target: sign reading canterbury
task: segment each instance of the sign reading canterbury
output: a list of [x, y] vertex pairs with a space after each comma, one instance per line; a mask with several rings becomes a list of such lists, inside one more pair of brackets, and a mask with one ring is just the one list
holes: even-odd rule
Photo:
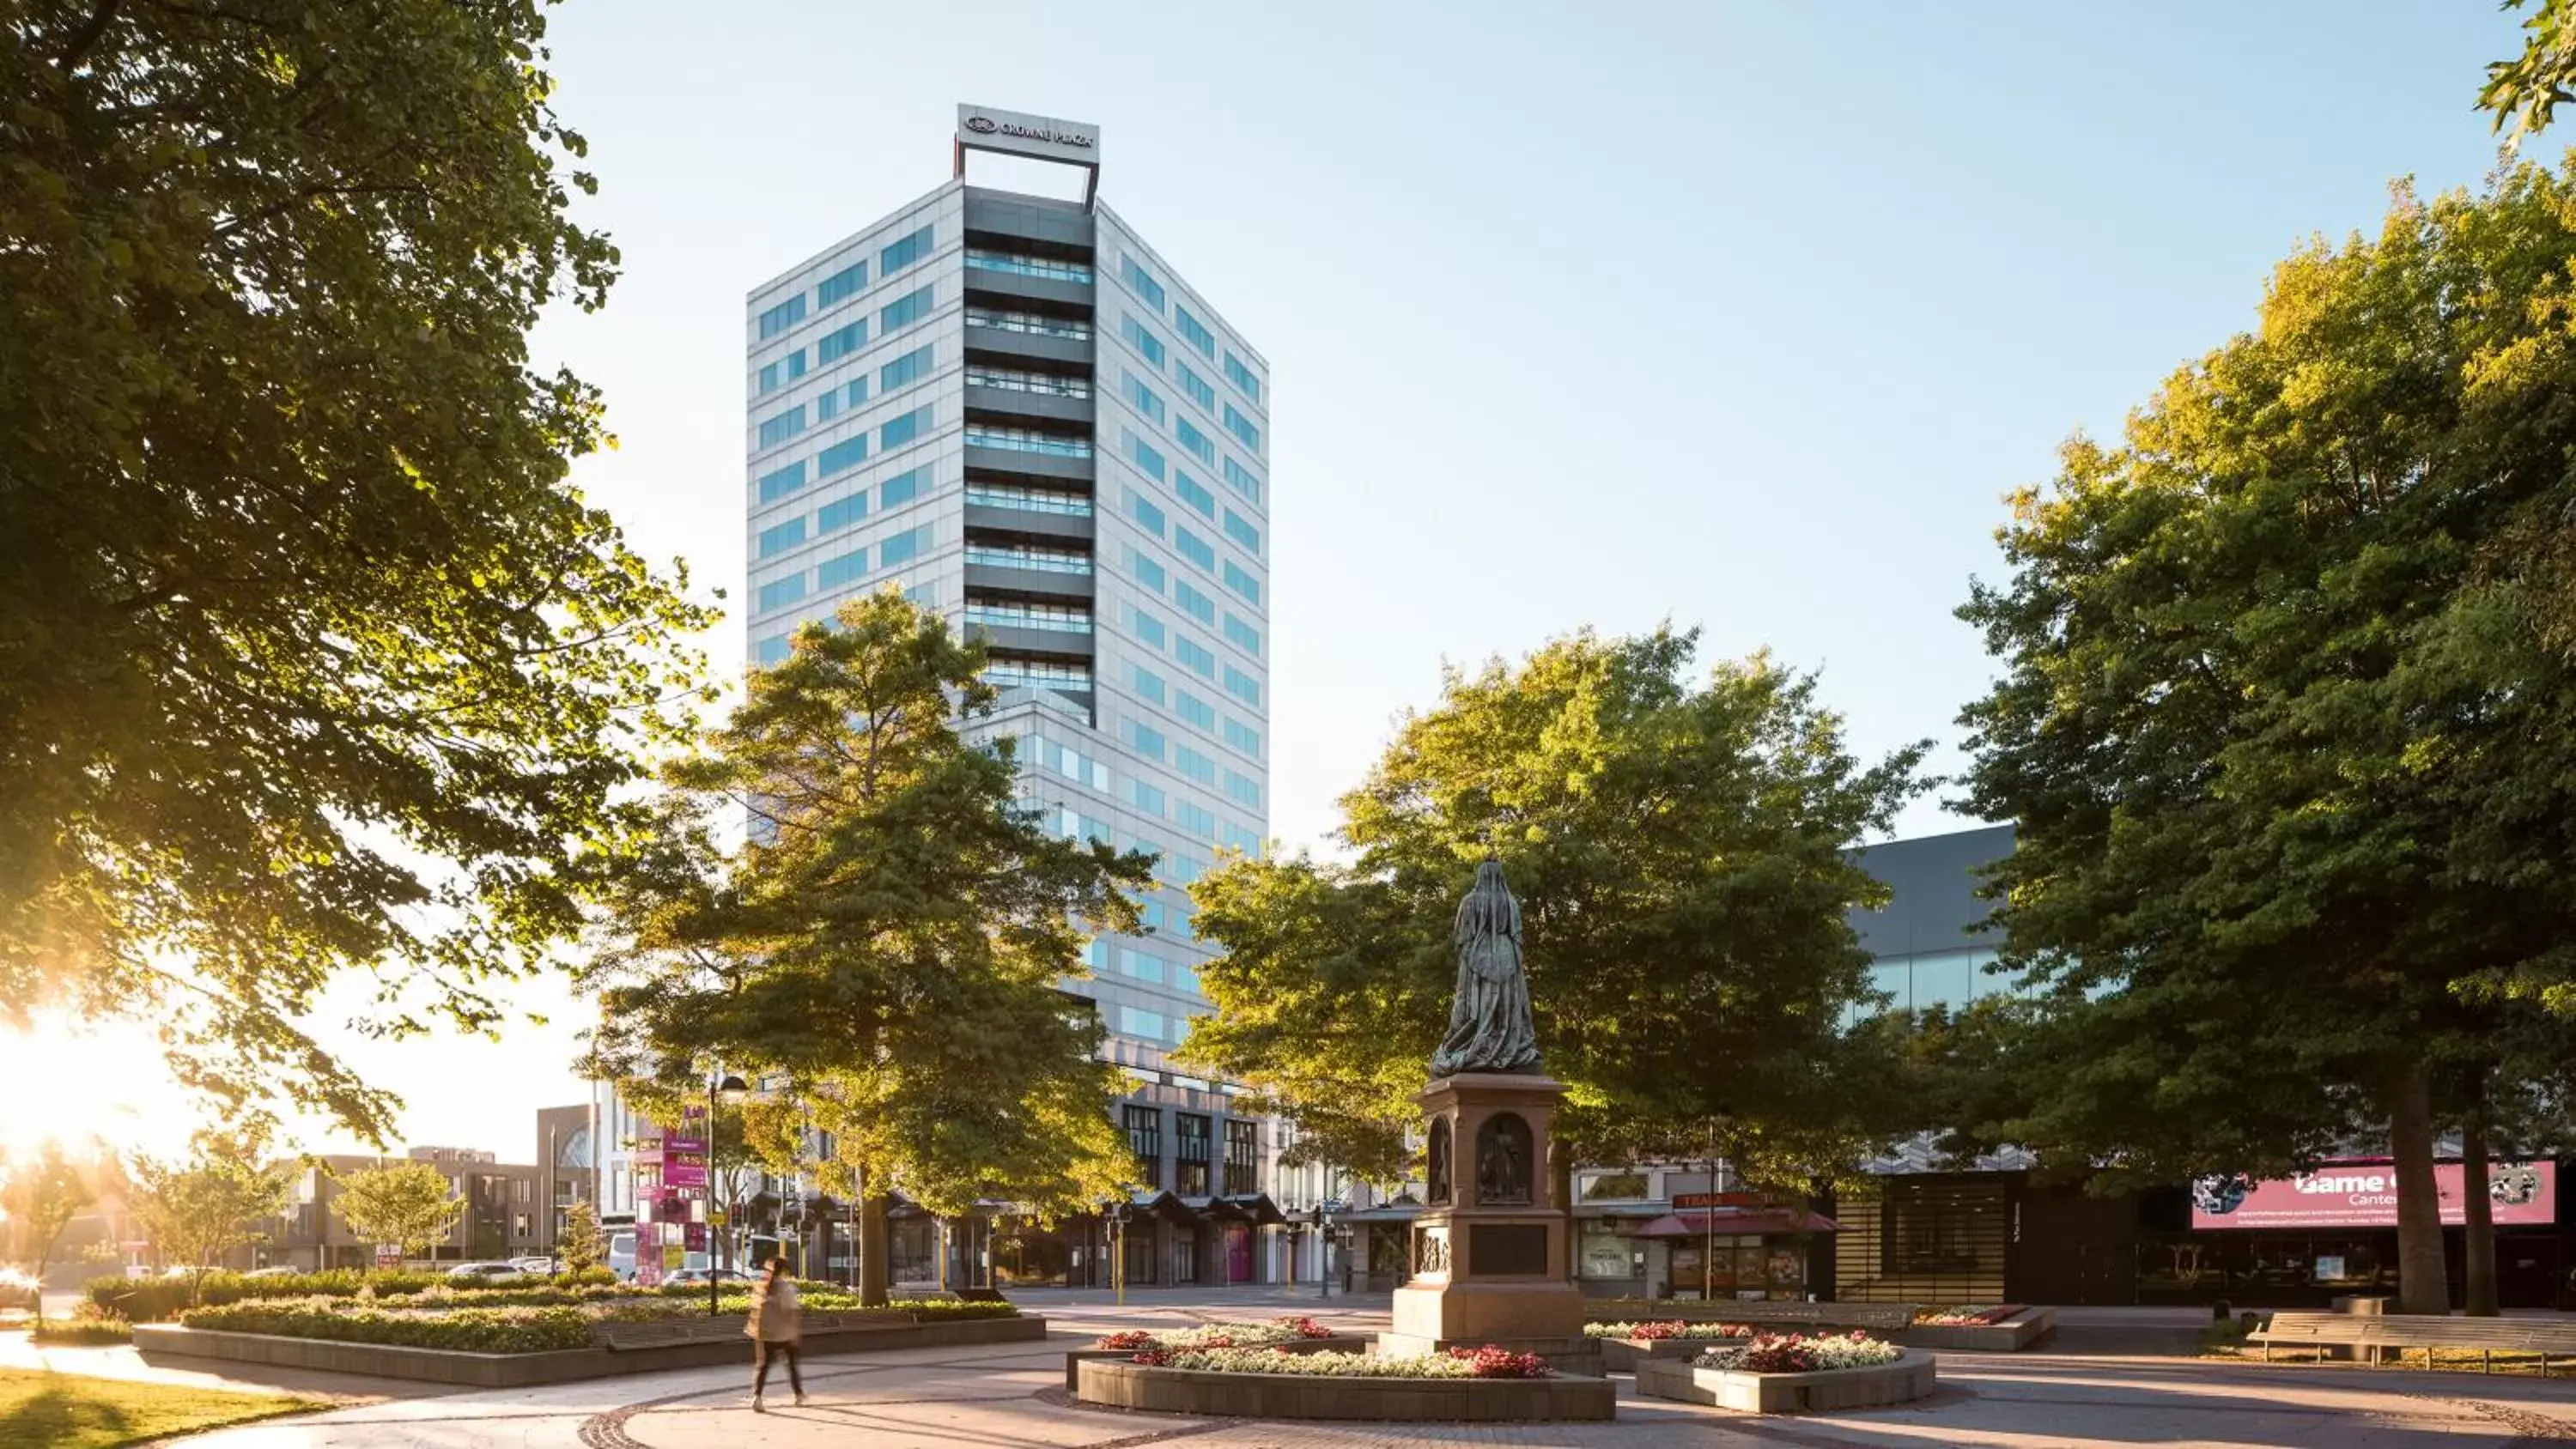
[[973, 148], [1096, 165], [1100, 144], [1098, 128], [1070, 121], [963, 104], [959, 108], [958, 141]]

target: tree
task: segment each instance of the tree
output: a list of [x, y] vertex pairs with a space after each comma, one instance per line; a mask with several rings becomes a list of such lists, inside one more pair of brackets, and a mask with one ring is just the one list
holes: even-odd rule
[[95, 1192], [85, 1170], [64, 1155], [58, 1142], [46, 1141], [31, 1161], [9, 1168], [5, 1183], [0, 1185], [0, 1211], [20, 1233], [33, 1264], [33, 1275], [39, 1287], [35, 1309], [36, 1320], [42, 1324], [42, 1283], [48, 1262], [72, 1218], [95, 1200]]
[[2514, 1042], [2576, 1005], [2569, 947], [2576, 679], [2551, 634], [2566, 610], [2550, 540], [2576, 502], [2565, 468], [2575, 393], [2576, 197], [2564, 176], [2526, 165], [2498, 175], [2486, 194], [2420, 202], [2402, 187], [2378, 237], [2305, 248], [2274, 272], [2259, 326], [2178, 373], [2130, 420], [2125, 447], [2070, 442], [2053, 485], [2020, 493], [2003, 540], [2014, 574], [2007, 587], [1977, 586], [1964, 609], [2007, 672], [1963, 717], [1971, 732], [1970, 808], [2020, 822], [2017, 850], [1991, 878], [2011, 959], [2053, 990], [2025, 1060], [2046, 1093], [2007, 1129], [2063, 1167], [2105, 1162], [2133, 1177], [2293, 1167], [2384, 1131], [2399, 1178], [2402, 1299], [2410, 1313], [2448, 1310], [2432, 1168], [2435, 1131], [2485, 1111]]
[[266, 1240], [262, 1222], [282, 1212], [291, 1184], [285, 1171], [261, 1164], [266, 1144], [256, 1136], [201, 1132], [193, 1139], [189, 1158], [179, 1162], [137, 1157], [129, 1167], [132, 1211], [163, 1262], [190, 1268], [192, 1300], [201, 1290], [204, 1275], [235, 1249]]
[[[610, 863], [597, 883], [605, 925], [588, 979], [602, 995], [587, 1068], [666, 1123], [702, 1095], [712, 1065], [755, 1083], [782, 1083], [804, 1120], [836, 1137], [838, 1165], [865, 1199], [867, 1297], [882, 1300], [887, 1256], [883, 1205], [896, 1189], [938, 1213], [966, 1212], [978, 1197], [1006, 1197], [1044, 1215], [1087, 1209], [1132, 1169], [1107, 1112], [1119, 1079], [1097, 1053], [1102, 1032], [1091, 1004], [1058, 988], [1080, 974], [1088, 932], [1140, 928], [1130, 891], [1147, 882], [1151, 858], [1055, 837], [1018, 805], [1013, 740], [968, 743], [957, 725], [990, 712], [981, 646], [958, 643], [943, 622], [890, 591], [843, 605], [834, 623], [801, 627], [786, 662], [753, 676], [744, 705], [697, 750], [667, 769], [658, 831], [637, 864]], [[735, 850], [717, 848], [717, 825], [735, 810], [750, 813], [750, 837]]]
[[394, 1103], [298, 1025], [338, 970], [368, 964], [408, 993], [367, 1024], [397, 1034], [439, 1019], [485, 1031], [506, 1014], [490, 983], [538, 969], [544, 944], [576, 921], [559, 877], [571, 850], [613, 829], [612, 794], [640, 774], [636, 751], [670, 734], [695, 662], [673, 640], [707, 623], [566, 481], [569, 461], [603, 442], [599, 396], [569, 373], [532, 370], [524, 334], [549, 302], [598, 307], [618, 260], [607, 239], [568, 220], [568, 192], [594, 183], [554, 159], [585, 148], [551, 111], [538, 0], [459, 4], [31, 0], [10, 8], [0, 261], [0, 562], [0, 1022], [50, 1006], [76, 1016], [145, 1015], [169, 1032], [178, 1076], [235, 1108], [279, 1094], [380, 1141]]
[[560, 1270], [566, 1274], [584, 1273], [601, 1265], [603, 1256], [600, 1227], [595, 1208], [586, 1200], [578, 1200], [565, 1209], [561, 1235], [556, 1247]]
[[408, 1160], [357, 1172], [342, 1181], [332, 1204], [354, 1238], [380, 1245], [393, 1245], [405, 1258], [429, 1256], [434, 1246], [447, 1236], [467, 1204], [454, 1190], [447, 1176], [428, 1162]]
[[[2493, 112], [2493, 129], [2502, 133], [2510, 126], [2509, 145], [2545, 129], [2553, 121], [2555, 105], [2576, 98], [2576, 0], [2540, 0], [2522, 26], [2527, 33], [2522, 54], [2512, 59], [2489, 63], [2487, 80], [2477, 99], [2478, 108]], [[2503, 0], [2502, 9], [2519, 10], [2528, 0]]]
[[1564, 637], [1518, 663], [1448, 676], [1438, 708], [1408, 718], [1367, 781], [1341, 799], [1348, 866], [1299, 857], [1237, 861], [1196, 885], [1197, 931], [1224, 951], [1199, 974], [1219, 1013], [1195, 1024], [1181, 1055], [1249, 1086], [1298, 1125], [1296, 1160], [1327, 1160], [1383, 1181], [1406, 1169], [1428, 1060], [1443, 1031], [1455, 975], [1450, 923], [1477, 860], [1491, 852], [1523, 905], [1526, 966], [1544, 1068], [1571, 1087], [1559, 1134], [1566, 1157], [1597, 1161], [1703, 1149], [1714, 1126], [1728, 1156], [1753, 1177], [1799, 1186], [1852, 1160], [1875, 1125], [1856, 1119], [1838, 1079], [1863, 1070], [1845, 1020], [1870, 998], [1866, 966], [1845, 912], [1885, 894], [1848, 853], [1915, 792], [1919, 745], [1865, 767], [1844, 751], [1839, 718], [1817, 705], [1814, 682], [1762, 659], [1719, 664], [1700, 688], [1686, 678], [1698, 636], [1667, 629], [1632, 638]]

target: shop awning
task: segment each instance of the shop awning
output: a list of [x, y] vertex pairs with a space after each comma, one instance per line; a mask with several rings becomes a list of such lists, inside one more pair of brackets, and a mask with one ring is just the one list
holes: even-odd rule
[[1788, 1208], [1762, 1209], [1719, 1209], [1666, 1214], [1636, 1229], [1631, 1236], [1654, 1238], [1690, 1238], [1710, 1236], [1835, 1232], [1842, 1230], [1838, 1222], [1811, 1211]]

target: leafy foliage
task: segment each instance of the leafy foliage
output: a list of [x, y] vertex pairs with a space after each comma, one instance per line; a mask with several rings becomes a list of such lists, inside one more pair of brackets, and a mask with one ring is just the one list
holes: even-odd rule
[[636, 753], [675, 724], [664, 702], [693, 688], [693, 661], [673, 641], [706, 623], [566, 481], [569, 461], [603, 442], [599, 396], [571, 374], [531, 369], [524, 334], [548, 303], [600, 304], [618, 259], [606, 239], [566, 219], [583, 143], [550, 109], [540, 3], [30, 3], [9, 7], [7, 144], [0, 154], [0, 670], [0, 1021], [52, 1004], [77, 1016], [144, 1015], [165, 1028], [180, 1078], [236, 1108], [282, 1096], [380, 1138], [393, 1104], [298, 1025], [338, 970], [375, 966], [389, 995], [369, 1027], [407, 1033], [438, 1017], [481, 1031], [505, 1015], [488, 983], [537, 969], [545, 942], [576, 923], [559, 876], [573, 848], [612, 834], [611, 793], [638, 776]]
[[1965, 715], [1975, 756], [1969, 807], [2021, 823], [2017, 850], [1993, 872], [2009, 959], [2052, 989], [2006, 1080], [2045, 1085], [1997, 1130], [2061, 1167], [2108, 1163], [2129, 1177], [2290, 1168], [2383, 1129], [2398, 1160], [2408, 1311], [2445, 1309], [2430, 1157], [2435, 1120], [2502, 1081], [2564, 1079], [2564, 1016], [2576, 1007], [2570, 856], [2576, 845], [2576, 689], [2565, 639], [2571, 412], [2576, 389], [2576, 195], [2564, 175], [2528, 165], [2499, 174], [2486, 194], [2425, 203], [2401, 189], [2377, 237], [2306, 247], [2274, 273], [2259, 326], [2175, 375], [2130, 422], [2125, 447], [2070, 442], [2053, 485], [2021, 493], [2003, 539], [2014, 577], [1963, 607], [2007, 672]]
[[[965, 1212], [979, 1196], [1024, 1202], [1043, 1215], [1082, 1208], [1113, 1194], [1130, 1164], [1106, 1110], [1117, 1079], [1096, 1054], [1101, 1028], [1090, 1006], [1056, 987], [1081, 971], [1087, 926], [1137, 929], [1131, 891], [1147, 883], [1150, 858], [1050, 837], [1018, 806], [1010, 741], [969, 745], [956, 723], [990, 711], [981, 647], [959, 644], [942, 621], [891, 591], [844, 605], [833, 625], [806, 624], [782, 665], [753, 676], [744, 707], [669, 771], [658, 836], [642, 867], [609, 869], [598, 884], [608, 923], [590, 978], [603, 1002], [588, 1067], [665, 1122], [700, 1095], [709, 1062], [769, 1088], [770, 1101], [744, 1109], [745, 1140], [779, 1167], [814, 1166], [835, 1189], [882, 1201], [893, 1188], [941, 1213]], [[737, 810], [751, 814], [751, 838], [731, 854], [716, 847], [717, 823]], [[799, 1164], [807, 1125], [834, 1135], [833, 1163]], [[884, 1263], [882, 1213], [870, 1213], [868, 1261]]]
[[606, 1271], [603, 1263], [605, 1247], [595, 1208], [586, 1200], [574, 1202], [566, 1211], [557, 1249], [561, 1269], [565, 1275], [577, 1278]]
[[260, 1301], [192, 1309], [181, 1315], [182, 1326], [194, 1329], [490, 1353], [523, 1353], [584, 1348], [592, 1341], [591, 1319], [577, 1308], [555, 1307], [461, 1309], [429, 1317], [341, 1307], [307, 1307]]
[[357, 1241], [398, 1247], [404, 1257], [425, 1256], [434, 1244], [444, 1239], [467, 1204], [453, 1191], [446, 1175], [429, 1162], [397, 1162], [355, 1173], [342, 1181], [332, 1205]]
[[[2494, 62], [2487, 67], [2488, 77], [2477, 98], [2477, 107], [2493, 112], [2493, 128], [2501, 133], [2510, 127], [2509, 143], [2544, 130], [2552, 122], [2556, 105], [2576, 97], [2576, 5], [2576, 0], [2538, 0], [2522, 27], [2526, 33], [2523, 52], [2513, 59]], [[2503, 0], [2505, 10], [2521, 10], [2530, 0]]]
[[1498, 856], [1523, 907], [1527, 973], [1545, 1069], [1573, 1088], [1559, 1134], [1582, 1159], [1613, 1161], [1703, 1144], [1712, 1120], [1743, 1169], [1793, 1181], [1852, 1158], [1861, 1067], [1841, 1029], [1849, 1008], [1868, 1001], [1865, 964], [1844, 912], [1884, 893], [1846, 854], [1915, 791], [1919, 746], [1864, 767], [1843, 749], [1839, 720], [1816, 703], [1814, 682], [1760, 659], [1720, 664], [1701, 688], [1686, 681], [1697, 635], [1664, 631], [1633, 638], [1565, 637], [1521, 662], [1448, 677], [1437, 709], [1408, 719], [1365, 784], [1342, 798], [1343, 838], [1358, 854], [1347, 867], [1306, 857], [1238, 862], [1197, 885], [1197, 931], [1225, 951], [1200, 974], [1220, 1013], [1195, 1025], [1182, 1055], [1254, 1088], [1299, 1125], [1297, 1151], [1385, 1180], [1402, 1172], [1427, 1060], [1443, 1031], [1455, 975], [1450, 922], [1476, 859]]
[[[5, 1182], [0, 1182], [0, 1211], [21, 1238], [34, 1265], [33, 1276], [40, 1286], [49, 1260], [69, 1221], [97, 1197], [88, 1172], [62, 1152], [59, 1142], [46, 1141], [31, 1161], [8, 1167]], [[39, 1326], [43, 1322], [42, 1296], [39, 1290], [34, 1307]]]
[[138, 1157], [129, 1167], [129, 1207], [163, 1261], [195, 1270], [187, 1278], [192, 1295], [213, 1267], [235, 1249], [264, 1239], [263, 1223], [282, 1211], [291, 1185], [285, 1172], [263, 1164], [264, 1142], [203, 1131], [193, 1140], [191, 1158], [176, 1163]]

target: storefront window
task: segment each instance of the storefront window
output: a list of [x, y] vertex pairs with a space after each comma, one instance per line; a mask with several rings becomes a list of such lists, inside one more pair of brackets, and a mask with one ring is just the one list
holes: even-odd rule
[[1632, 1263], [1629, 1239], [1620, 1234], [1615, 1225], [1605, 1222], [1590, 1222], [1583, 1226], [1579, 1242], [1579, 1276], [1588, 1279], [1625, 1279], [1637, 1275]]

